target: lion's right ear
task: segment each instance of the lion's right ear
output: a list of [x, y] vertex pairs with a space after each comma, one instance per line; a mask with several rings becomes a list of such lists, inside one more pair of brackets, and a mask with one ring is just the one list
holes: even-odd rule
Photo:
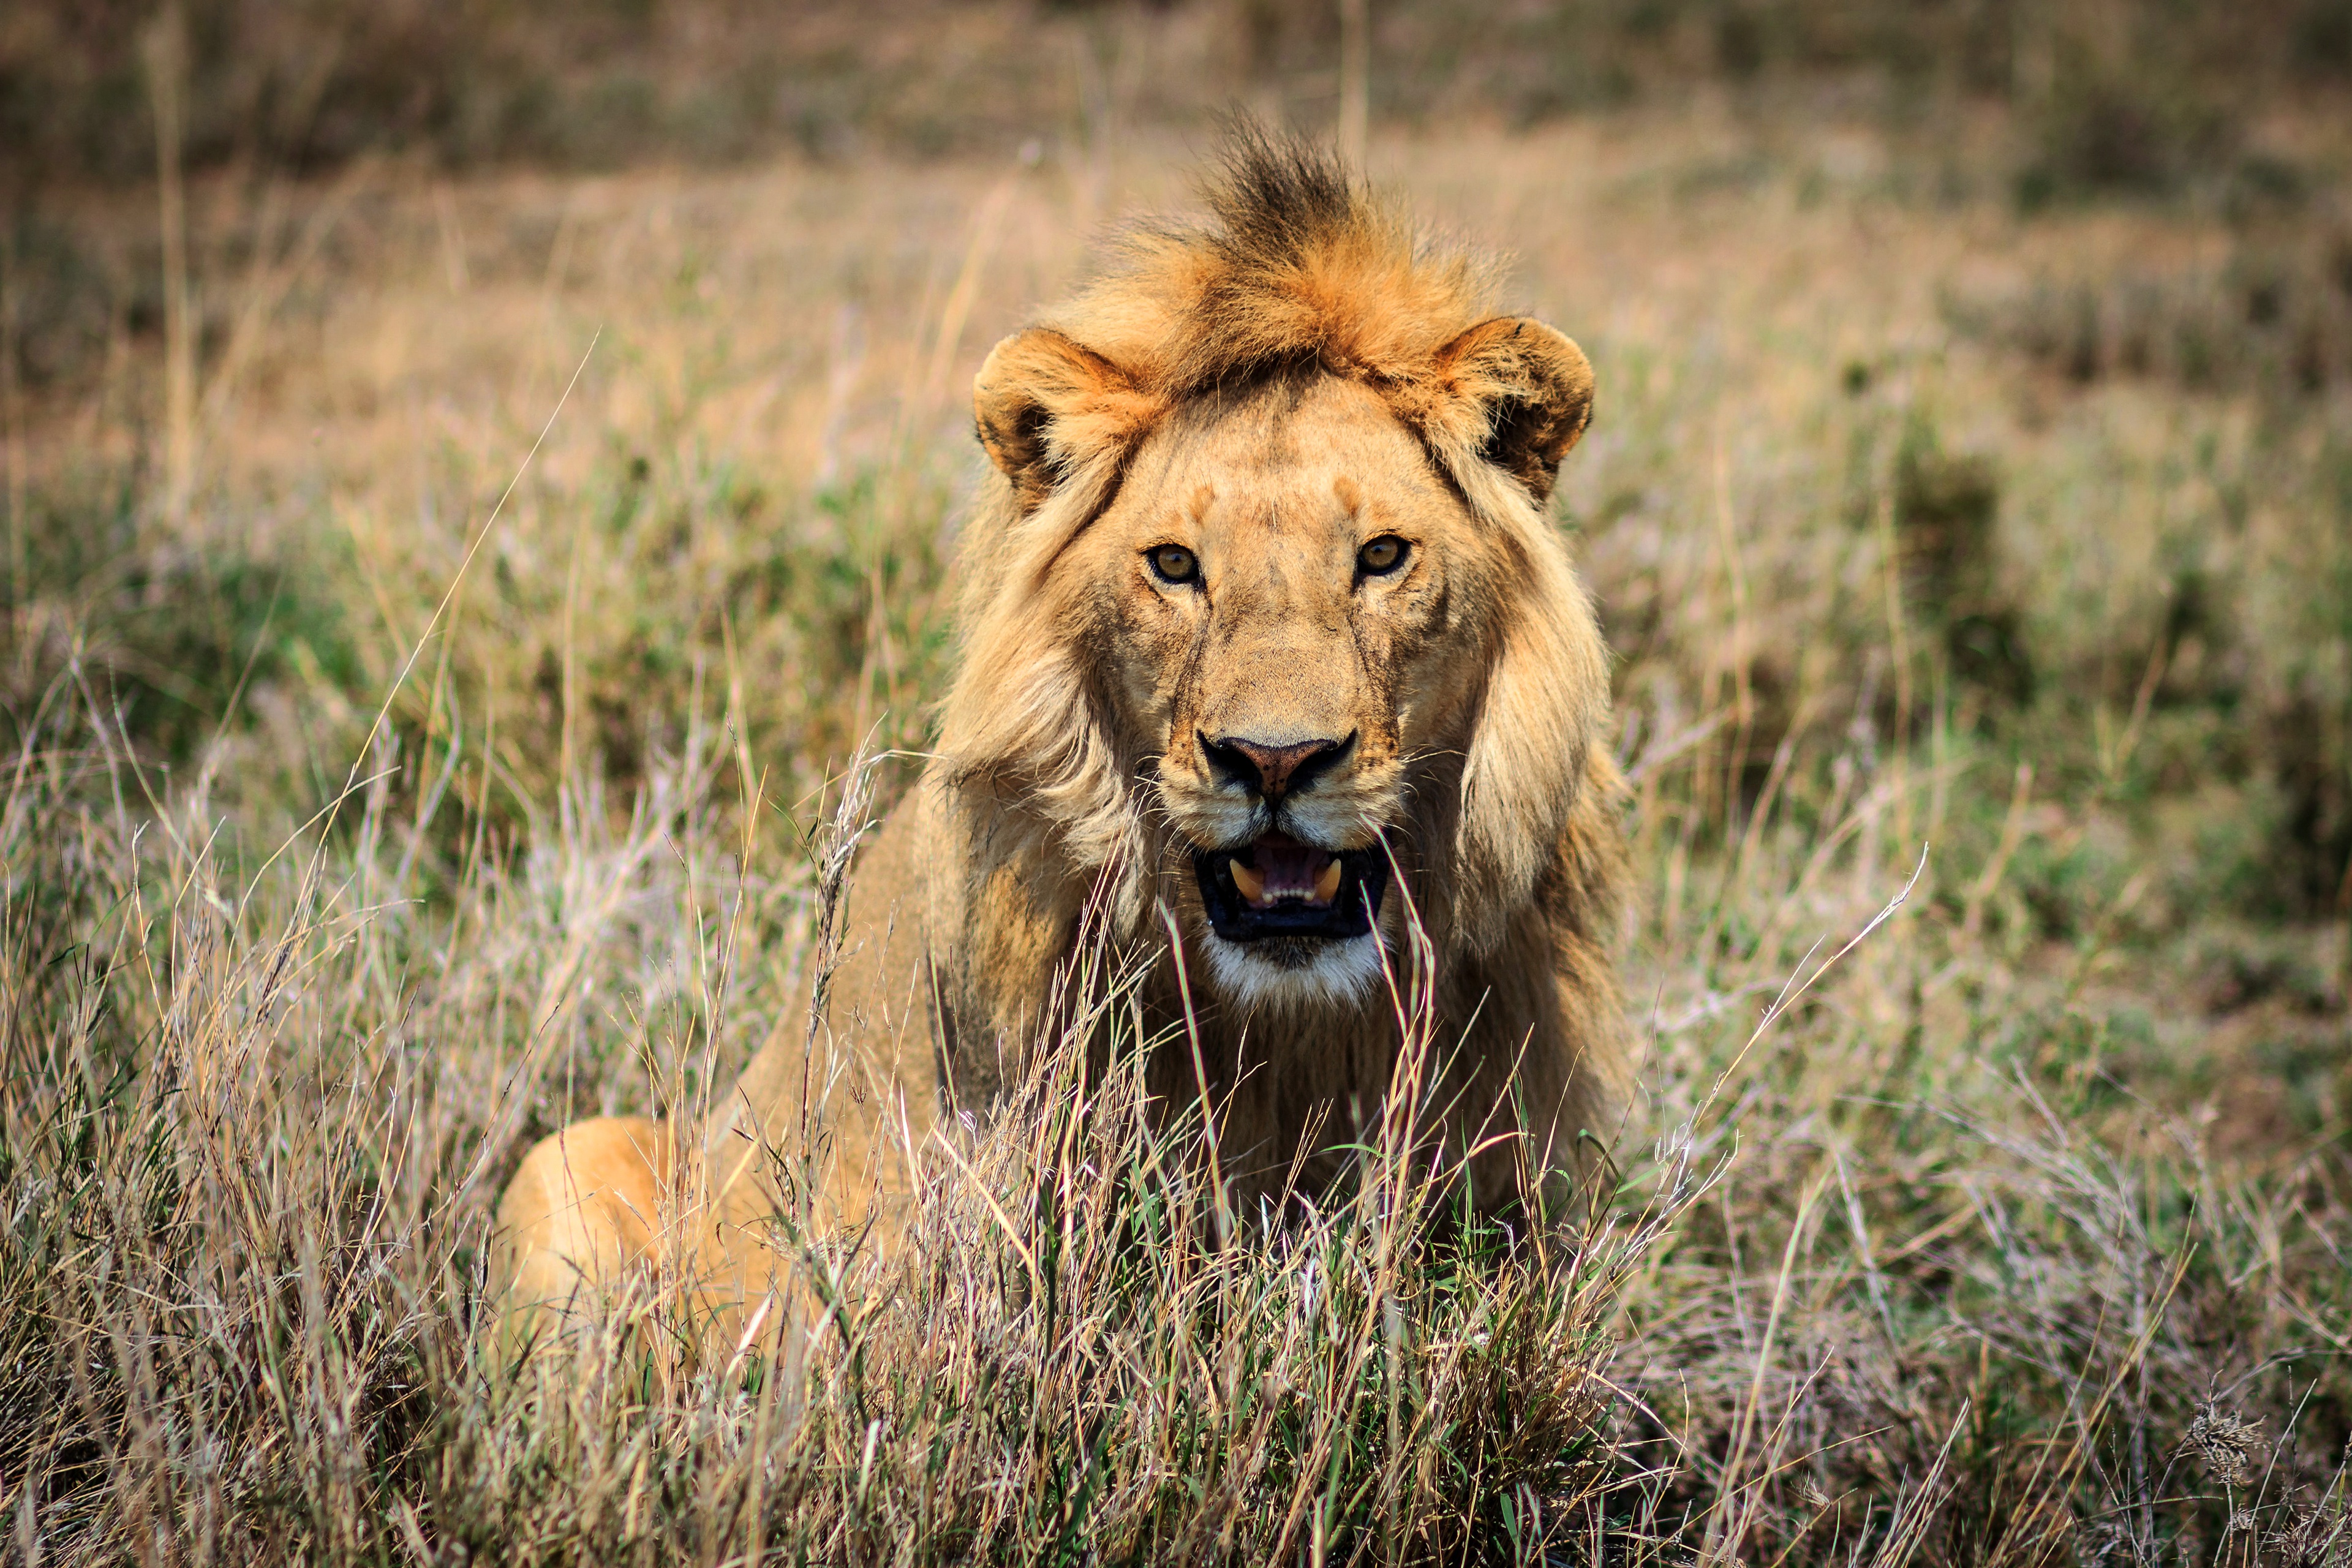
[[982, 366], [973, 384], [977, 435], [992, 458], [1010, 480], [1022, 513], [1033, 511], [1050, 495], [1063, 478], [1092, 458], [1132, 441], [1159, 412], [1159, 400], [1143, 392], [1130, 376], [1105, 358], [1051, 328], [1033, 328], [999, 342]]

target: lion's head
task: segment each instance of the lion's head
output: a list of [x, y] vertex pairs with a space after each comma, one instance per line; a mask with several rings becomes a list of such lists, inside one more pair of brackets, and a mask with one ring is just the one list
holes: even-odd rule
[[1361, 995], [1410, 901], [1444, 953], [1490, 952], [1552, 866], [1608, 711], [1604, 655], [1591, 612], [1544, 510], [1559, 461], [1587, 426], [1593, 385], [1583, 353], [1552, 327], [1486, 309], [1485, 264], [1390, 216], [1325, 157], [1244, 134], [1209, 192], [1211, 221], [1134, 231], [1120, 267], [1053, 321], [1000, 342], [976, 383], [977, 426], [1000, 480], [964, 535], [966, 650], [941, 736], [954, 775], [1003, 819], [982, 835], [1012, 875], [1110, 889], [1116, 919], [1139, 931], [1160, 900], [1178, 911], [1219, 989], [1238, 1003], [1296, 1005]]

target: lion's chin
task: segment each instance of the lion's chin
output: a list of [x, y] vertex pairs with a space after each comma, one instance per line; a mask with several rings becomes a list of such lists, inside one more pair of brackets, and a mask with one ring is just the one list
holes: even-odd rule
[[1370, 994], [1383, 973], [1380, 938], [1376, 931], [1351, 938], [1269, 937], [1240, 944], [1209, 933], [1204, 944], [1213, 984], [1224, 996], [1246, 1009], [1293, 1010], [1356, 1005]]

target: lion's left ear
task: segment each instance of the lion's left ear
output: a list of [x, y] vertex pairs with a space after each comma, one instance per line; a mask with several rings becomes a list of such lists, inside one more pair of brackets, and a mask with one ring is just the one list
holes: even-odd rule
[[1487, 679], [1465, 751], [1462, 802], [1454, 844], [1460, 903], [1454, 915], [1457, 935], [1472, 952], [1488, 952], [1500, 943], [1562, 848], [1568, 822], [1586, 785], [1589, 760], [1605, 735], [1609, 700], [1607, 659], [1595, 616], [1559, 537], [1542, 516], [1560, 462], [1589, 424], [1594, 390], [1591, 366], [1573, 342], [1542, 322], [1517, 318], [1486, 321], [1458, 336], [1436, 356], [1419, 417], [1425, 438], [1509, 553], [1509, 581]]
[[1561, 460], [1590, 424], [1595, 386], [1591, 365], [1576, 343], [1555, 329], [1530, 318], [1498, 318], [1470, 328], [1439, 351], [1433, 363], [1432, 396], [1422, 416], [1423, 430], [1460, 479], [1474, 460], [1497, 467], [1523, 485], [1539, 506], [1549, 498]]

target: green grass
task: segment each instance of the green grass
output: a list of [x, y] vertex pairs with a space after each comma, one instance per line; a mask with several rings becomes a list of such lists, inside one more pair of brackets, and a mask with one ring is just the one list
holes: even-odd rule
[[[15, 406], [0, 873], [0, 1556], [28, 1562], [1173, 1562], [2335, 1563], [2341, 1555], [2352, 1373], [2345, 868], [2352, 844], [2352, 432], [2319, 189], [2268, 316], [2238, 282], [2276, 237], [2212, 207], [2042, 211], [1932, 194], [1898, 141], [1863, 158], [1805, 122], [1726, 128], [1693, 115], [1379, 141], [1374, 166], [1436, 213], [1518, 246], [1524, 297], [1585, 342], [1603, 400], [1559, 503], [1612, 638], [1643, 900], [1624, 961], [1646, 1053], [1619, 1186], [1574, 1237], [1512, 1237], [1427, 1222], [1444, 1194], [1381, 1146], [1319, 1215], [1221, 1235], [1185, 1127], [1151, 1131], [1129, 1072], [1092, 1079], [1066, 1048], [936, 1169], [906, 1270], [811, 1243], [801, 1259], [824, 1313], [779, 1353], [680, 1363], [678, 1282], [652, 1279], [564, 1378], [514, 1377], [481, 1331], [488, 1210], [532, 1138], [600, 1110], [691, 1114], [773, 1030], [795, 1027], [831, 782], [862, 743], [919, 749], [944, 669], [970, 453], [957, 389], [988, 341], [1073, 277], [1087, 222], [1179, 188], [1166, 146], [1026, 168], [887, 163], [440, 188], [390, 174], [342, 216], [373, 239], [299, 264], [243, 369], [207, 351], [196, 489], [182, 525], [155, 499], [159, 354], [126, 324], [90, 380]], [[249, 206], [200, 187], [194, 266], [224, 292]], [[140, 216], [94, 198], [70, 215], [94, 253]], [[2334, 344], [2305, 376], [2287, 322]]]

